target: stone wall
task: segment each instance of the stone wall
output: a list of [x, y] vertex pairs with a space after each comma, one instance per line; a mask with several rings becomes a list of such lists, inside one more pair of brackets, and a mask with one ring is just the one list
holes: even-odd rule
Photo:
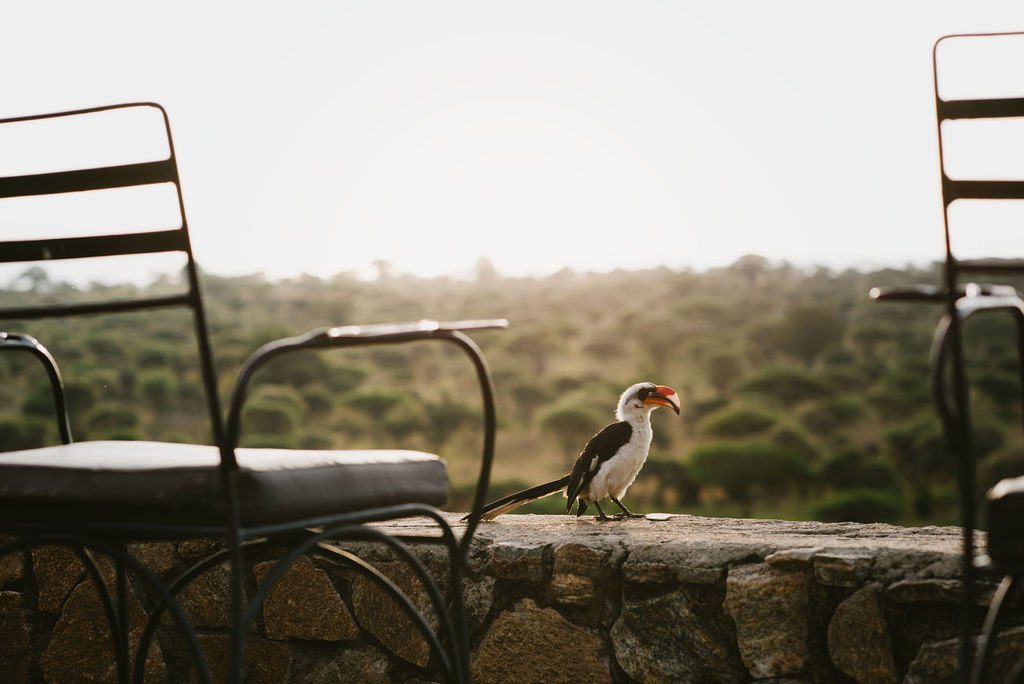
[[[565, 516], [506, 516], [480, 526], [465, 591], [473, 649], [472, 672], [477, 682], [778, 681], [951, 682], [955, 665], [959, 538], [957, 529], [713, 519], [678, 515], [666, 521], [636, 520], [602, 523]], [[382, 592], [344, 567], [320, 559], [300, 561], [271, 593], [247, 649], [247, 680], [255, 682], [430, 682], [428, 646]], [[68, 551], [46, 548], [0, 562], [0, 668], [4, 681], [113, 681], [114, 672], [100, 603], [79, 562]], [[205, 576], [184, 593], [181, 601], [197, 627], [216, 677], [225, 671], [228, 575], [223, 567]], [[165, 619], [147, 664], [148, 681], [190, 681], [183, 643]], [[214, 547], [207, 542], [137, 544], [132, 551], [160, 576], [170, 577]], [[408, 570], [380, 549], [353, 543], [345, 546], [377, 564], [436, 622], [426, 596]], [[1024, 651], [1024, 608], [1016, 604], [996, 651], [996, 669], [1006, 671]], [[443, 551], [426, 545], [416, 550], [435, 576], [444, 578]], [[133, 639], [139, 635], [148, 601], [142, 593], [133, 593], [130, 610]], [[249, 592], [272, 565], [272, 557], [252, 558]], [[408, 534], [427, 530], [416, 520], [386, 526]], [[984, 584], [978, 604], [986, 603], [994, 585]]]

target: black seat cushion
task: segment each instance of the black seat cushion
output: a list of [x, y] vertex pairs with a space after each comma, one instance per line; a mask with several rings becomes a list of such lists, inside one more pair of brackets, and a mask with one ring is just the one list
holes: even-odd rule
[[[222, 525], [225, 518], [217, 448], [212, 446], [140, 441], [89, 441], [66, 445], [0, 453], [0, 523], [55, 520], [178, 523]], [[433, 454], [402, 450], [334, 451], [332, 450], [236, 449], [238, 465], [238, 494], [243, 525], [271, 523], [405, 503], [422, 503], [439, 506], [447, 501], [448, 485], [444, 462]]]
[[1001, 568], [1020, 571], [1024, 568], [1024, 530], [1021, 526], [1021, 522], [1024, 518], [1024, 476], [1000, 481], [988, 492], [986, 509], [988, 529], [987, 551], [993, 562]]

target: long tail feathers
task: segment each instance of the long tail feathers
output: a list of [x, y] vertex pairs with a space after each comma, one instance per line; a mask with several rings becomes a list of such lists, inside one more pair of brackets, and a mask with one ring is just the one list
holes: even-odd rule
[[[496, 500], [485, 505], [482, 510], [481, 520], [492, 520], [498, 516], [528, 503], [559, 492], [565, 489], [569, 481], [569, 474], [562, 478], [526, 489]], [[466, 520], [471, 516], [467, 515], [462, 520]]]

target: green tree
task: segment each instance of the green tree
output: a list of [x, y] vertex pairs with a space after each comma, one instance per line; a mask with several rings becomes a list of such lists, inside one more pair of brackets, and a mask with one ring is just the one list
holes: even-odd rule
[[463, 426], [475, 422], [478, 418], [477, 411], [447, 395], [443, 395], [439, 401], [423, 403], [426, 418], [424, 427], [427, 438], [432, 447], [436, 452], [440, 452], [449, 439]]
[[809, 480], [810, 470], [804, 459], [799, 455], [770, 444], [746, 443], [713, 443], [701, 446], [693, 451], [689, 461], [695, 479], [703, 486], [713, 486], [722, 488], [732, 500], [742, 505], [745, 517], [751, 515], [754, 497], [775, 498], [796, 488], [801, 489]]
[[588, 410], [572, 405], [556, 405], [543, 412], [540, 416], [540, 425], [556, 439], [561, 451], [565, 456], [566, 469], [570, 468], [582, 450], [587, 440], [597, 432], [594, 416]]
[[866, 412], [864, 405], [860, 400], [849, 397], [836, 397], [828, 399], [821, 400], [806, 410], [800, 417], [800, 421], [811, 433], [818, 434], [831, 435], [843, 428], [853, 424], [862, 418]]
[[832, 393], [831, 388], [814, 374], [802, 369], [785, 366], [776, 366], [767, 368], [739, 385], [742, 392], [769, 397], [787, 406], [793, 405], [802, 401], [828, 396]]
[[703, 434], [718, 437], [745, 437], [761, 433], [769, 429], [776, 423], [777, 419], [775, 415], [764, 410], [748, 407], [735, 407], [727, 406], [701, 420], [698, 424], [698, 430]]
[[826, 349], [832, 346], [841, 344], [845, 328], [845, 319], [832, 307], [813, 305], [798, 305], [787, 310], [782, 320], [775, 329], [775, 339], [781, 351], [803, 362], [809, 368], [818, 356]]
[[902, 497], [898, 491], [880, 491], [872, 489], [850, 489], [833, 493], [820, 500], [812, 509], [811, 518], [826, 522], [859, 522], [863, 523], [880, 522], [895, 522], [902, 516], [904, 509]]

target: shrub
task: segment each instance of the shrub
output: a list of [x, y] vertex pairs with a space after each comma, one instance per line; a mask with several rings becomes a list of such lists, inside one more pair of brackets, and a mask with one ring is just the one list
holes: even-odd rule
[[825, 486], [838, 490], [861, 489], [899, 489], [898, 473], [887, 463], [877, 458], [868, 457], [858, 450], [851, 449], [830, 456], [823, 464], [819, 472], [819, 479]]
[[332, 367], [328, 370], [323, 378], [324, 382], [331, 391], [337, 393], [344, 393], [355, 389], [362, 383], [366, 376], [366, 372], [360, 368], [352, 366], [342, 365]]
[[725, 407], [701, 420], [698, 426], [699, 431], [705, 434], [720, 437], [745, 437], [761, 433], [776, 424], [776, 416], [760, 409], [741, 407], [737, 408]]
[[259, 397], [249, 400], [243, 411], [243, 425], [247, 426], [249, 430], [261, 435], [286, 435], [291, 433], [297, 428], [301, 421], [301, 414], [290, 407], [281, 403], [266, 398]]
[[328, 371], [328, 367], [321, 354], [305, 352], [283, 355], [267, 364], [260, 374], [261, 380], [271, 383], [299, 387], [303, 387], [324, 377]]
[[835, 392], [842, 393], [859, 392], [867, 388], [871, 383], [870, 377], [865, 371], [857, 367], [844, 365], [837, 367], [827, 367], [820, 375]]
[[141, 371], [139, 378], [139, 390], [143, 399], [158, 409], [166, 408], [169, 404], [176, 391], [176, 377], [171, 371], [163, 369]]
[[333, 438], [330, 433], [320, 430], [305, 430], [298, 440], [298, 448], [314, 450], [329, 449], [333, 448]]
[[242, 445], [249, 448], [268, 448], [293, 449], [298, 447], [297, 441], [293, 435], [281, 434], [253, 433], [255, 434], [243, 435], [241, 439]]
[[408, 395], [400, 390], [383, 387], [381, 388], [367, 388], [350, 392], [343, 397], [343, 404], [351, 409], [374, 419], [382, 417], [392, 410], [408, 401]]
[[0, 451], [18, 450], [35, 448], [45, 446], [49, 429], [49, 423], [41, 418], [34, 418], [6, 419], [0, 419]]
[[26, 394], [21, 405], [21, 410], [24, 415], [29, 416], [35, 416], [43, 418], [51, 417], [55, 415], [55, 406], [51, 386], [47, 383], [34, 385]]
[[831, 395], [831, 389], [827, 384], [808, 371], [792, 367], [781, 366], [767, 369], [742, 383], [739, 388], [742, 392], [764, 395], [776, 400], [787, 406], [803, 401]]
[[108, 432], [117, 428], [135, 428], [141, 423], [137, 410], [130, 405], [114, 402], [103, 402], [89, 413], [88, 424], [91, 432]]
[[317, 415], [324, 415], [330, 413], [334, 406], [334, 395], [322, 387], [318, 386], [303, 389], [302, 395], [307, 409], [310, 414]]
[[768, 497], [775, 497], [807, 482], [809, 478], [809, 469], [804, 459], [798, 454], [769, 444], [747, 443], [718, 443], [698, 447], [689, 457], [694, 478], [704, 486], [717, 486], [725, 490], [733, 500], [743, 503], [749, 502], [755, 493]]
[[819, 401], [800, 416], [801, 423], [809, 430], [814, 433], [829, 435], [844, 427], [857, 421], [866, 413], [863, 403], [856, 399], [845, 397], [838, 397]]
[[781, 426], [774, 431], [770, 438], [771, 443], [785, 450], [799, 454], [809, 462], [818, 460], [820, 453], [812, 440], [803, 430], [790, 426]]
[[179, 365], [181, 361], [181, 351], [179, 346], [163, 343], [150, 343], [140, 349], [136, 355], [137, 362], [140, 368], [167, 368]]
[[833, 493], [823, 498], [812, 508], [811, 518], [826, 522], [859, 522], [864, 523], [897, 521], [904, 511], [904, 502], [901, 494], [897, 492], [865, 489], [852, 489]]

